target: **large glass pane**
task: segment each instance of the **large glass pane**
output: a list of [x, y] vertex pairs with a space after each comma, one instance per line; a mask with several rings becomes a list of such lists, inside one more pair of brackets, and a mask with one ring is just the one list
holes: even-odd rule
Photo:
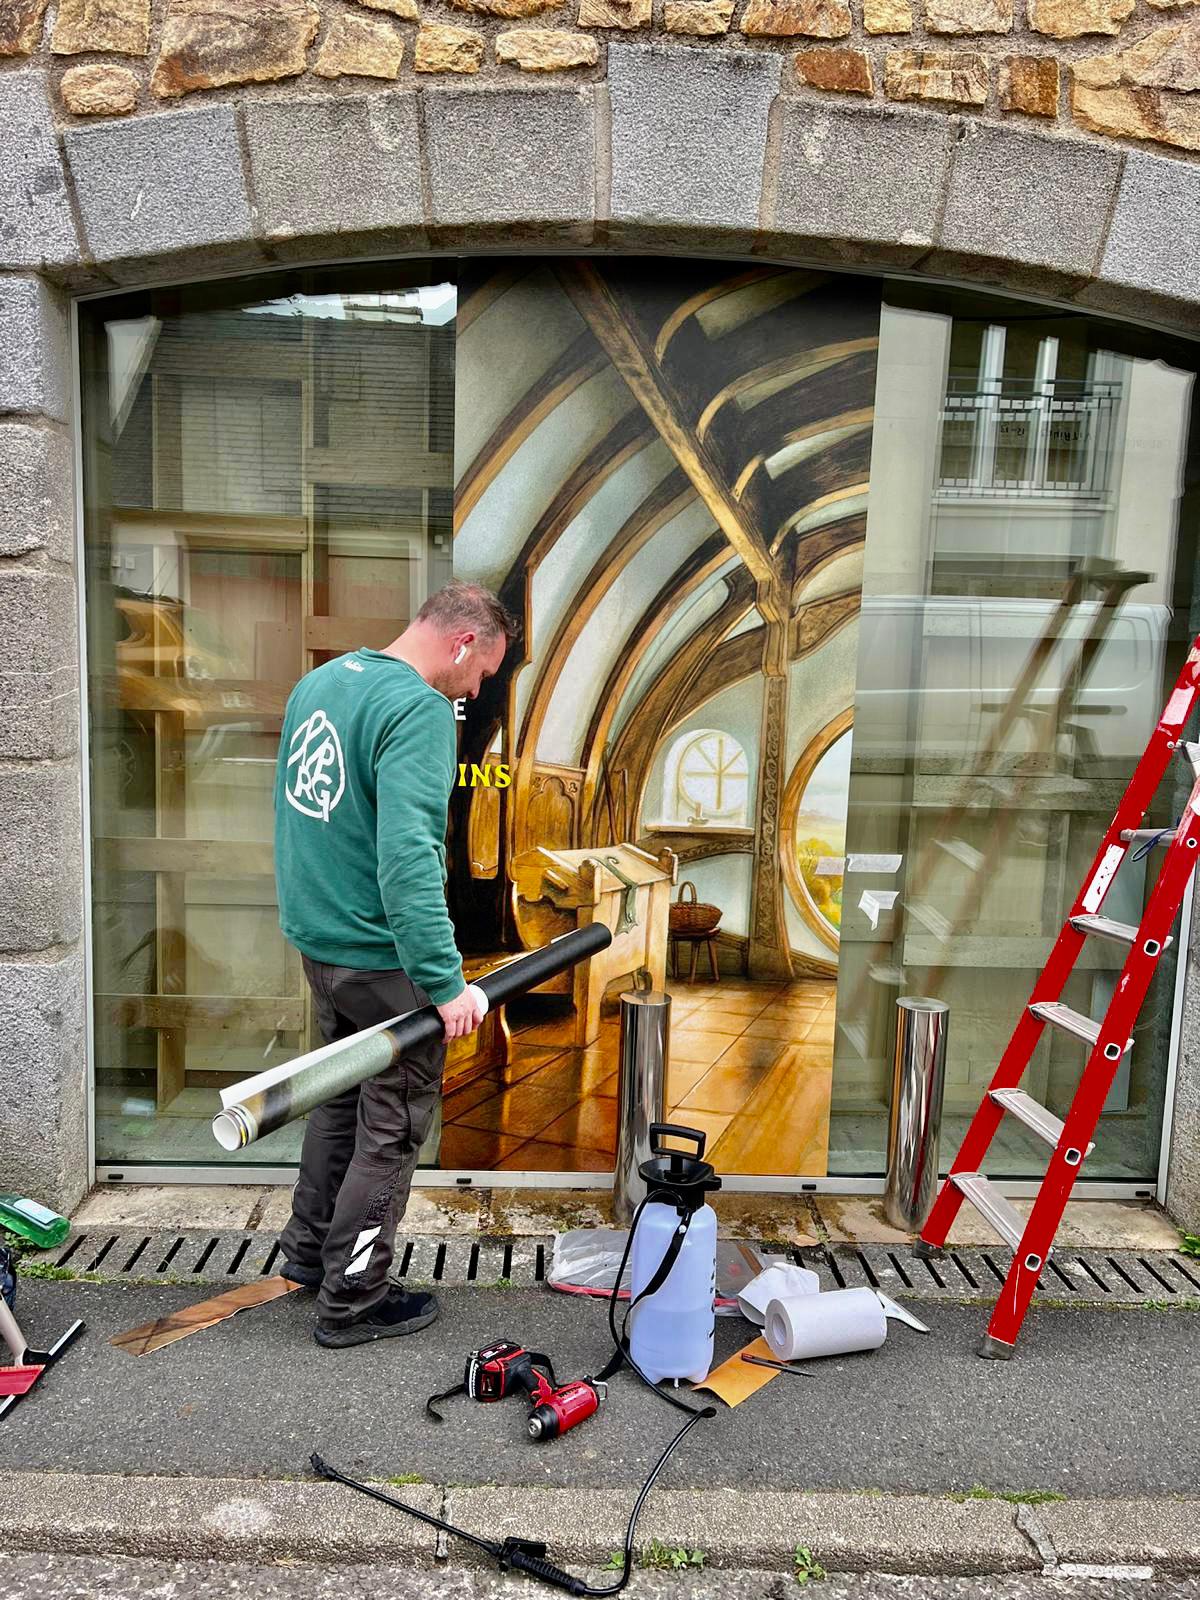
[[[891, 289], [882, 324], [851, 776], [830, 1171], [882, 1171], [895, 999], [903, 993], [937, 996], [951, 1004], [944, 1154], [952, 1154], [989, 1081], [1164, 702], [1195, 629], [1195, 502], [1194, 351], [1085, 318], [963, 295], [933, 297]], [[1157, 1169], [1175, 967], [1175, 949], [1164, 959], [1114, 1083], [1085, 1177], [1152, 1181]], [[1047, 1028], [1022, 1086], [1061, 1116], [1069, 1106], [1087, 1054], [1079, 1043]], [[1111, 995], [1126, 947], [1093, 938], [1061, 998], [1076, 1011], [1100, 1018]], [[1105, 904], [1106, 915], [1136, 925], [1161, 858], [1128, 859]], [[1046, 1154], [1009, 1120], [992, 1149], [988, 1170], [1011, 1178], [1041, 1175]], [[1156, 800], [1149, 822], [1166, 824], [1178, 815], [1191, 783], [1182, 766]]]
[[[296, 678], [331, 655], [363, 645], [383, 647], [405, 627], [426, 594], [449, 575], [455, 290], [441, 271], [392, 269], [383, 280], [311, 286], [297, 279], [228, 291], [172, 291], [107, 303], [83, 316], [96, 1015], [97, 1158], [103, 1162], [208, 1163], [221, 1158], [208, 1129], [218, 1086], [306, 1048], [312, 1035], [300, 959], [278, 930], [272, 870], [272, 783], [283, 705]], [[303, 1128], [295, 1126], [245, 1153], [253, 1162], [294, 1160]]]

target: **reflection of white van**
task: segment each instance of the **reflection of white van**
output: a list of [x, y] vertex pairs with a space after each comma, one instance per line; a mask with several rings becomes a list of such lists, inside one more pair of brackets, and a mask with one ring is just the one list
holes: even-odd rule
[[[958, 756], [985, 746], [1035, 646], [1059, 608], [1054, 601], [999, 598], [882, 596], [864, 598], [861, 613], [854, 746], [855, 758], [897, 756], [920, 748], [923, 757], [939, 753]], [[1084, 730], [1080, 747], [1106, 759], [1135, 760], [1160, 713], [1164, 696], [1163, 665], [1171, 612], [1166, 606], [1126, 604], [1110, 614], [1084, 687], [1074, 693], [1062, 720]], [[1078, 606], [1060, 634], [1026, 703], [1051, 710], [1097, 617], [1098, 607], [1091, 602]], [[1023, 717], [1006, 743], [1015, 751], [1028, 741], [1031, 721]]]

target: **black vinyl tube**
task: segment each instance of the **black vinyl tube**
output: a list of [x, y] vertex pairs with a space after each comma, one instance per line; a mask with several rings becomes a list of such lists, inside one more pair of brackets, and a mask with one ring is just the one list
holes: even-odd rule
[[[486, 996], [490, 1010], [534, 988], [612, 944], [613, 933], [604, 923], [595, 922], [561, 935], [544, 946], [519, 956], [479, 978], [474, 985]], [[394, 1041], [398, 1056], [443, 1034], [443, 1024], [435, 1006], [426, 1006], [403, 1019], [387, 1032]]]

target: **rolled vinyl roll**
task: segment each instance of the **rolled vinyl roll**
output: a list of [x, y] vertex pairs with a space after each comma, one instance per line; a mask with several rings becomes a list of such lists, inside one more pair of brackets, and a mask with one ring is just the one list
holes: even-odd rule
[[[443, 1033], [443, 1025], [437, 1009], [432, 1004], [410, 1014], [392, 1028], [365, 1036], [355, 1035], [345, 1041], [345, 1048], [220, 1111], [213, 1119], [213, 1135], [222, 1148], [232, 1151], [242, 1148], [391, 1066], [399, 1057]], [[480, 978], [475, 986], [491, 1009], [532, 988], [612, 944], [612, 931], [598, 921], [560, 936], [545, 946], [516, 958]]]
[[853, 1288], [770, 1301], [767, 1307], [764, 1329], [766, 1341], [778, 1359], [788, 1361], [840, 1355], [879, 1348], [886, 1339], [887, 1323], [883, 1306], [872, 1289]]

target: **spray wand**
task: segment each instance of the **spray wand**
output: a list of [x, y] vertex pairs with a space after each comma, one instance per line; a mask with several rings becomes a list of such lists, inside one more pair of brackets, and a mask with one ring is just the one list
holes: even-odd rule
[[644, 1503], [661, 1470], [696, 1422], [717, 1415], [715, 1406], [693, 1407], [674, 1395], [658, 1389], [634, 1361], [626, 1334], [630, 1315], [638, 1302], [656, 1292], [669, 1274], [685, 1239], [690, 1217], [683, 1217], [653, 1278], [626, 1309], [619, 1334], [616, 1325], [616, 1303], [637, 1227], [637, 1223], [650, 1196], [638, 1205], [609, 1299], [608, 1323], [614, 1344], [614, 1357], [601, 1376], [606, 1377], [625, 1361], [654, 1394], [688, 1415], [688, 1419], [674, 1435], [644, 1481], [633, 1506], [626, 1531], [622, 1574], [612, 1585], [593, 1587], [547, 1560], [545, 1543], [509, 1535], [501, 1542], [489, 1540], [392, 1497], [362, 1481], [346, 1476], [314, 1452], [310, 1459], [313, 1470], [322, 1478], [343, 1484], [431, 1526], [465, 1540], [495, 1559], [502, 1571], [517, 1570], [575, 1596], [598, 1600], [618, 1594], [628, 1583], [632, 1570], [636, 1527]]

